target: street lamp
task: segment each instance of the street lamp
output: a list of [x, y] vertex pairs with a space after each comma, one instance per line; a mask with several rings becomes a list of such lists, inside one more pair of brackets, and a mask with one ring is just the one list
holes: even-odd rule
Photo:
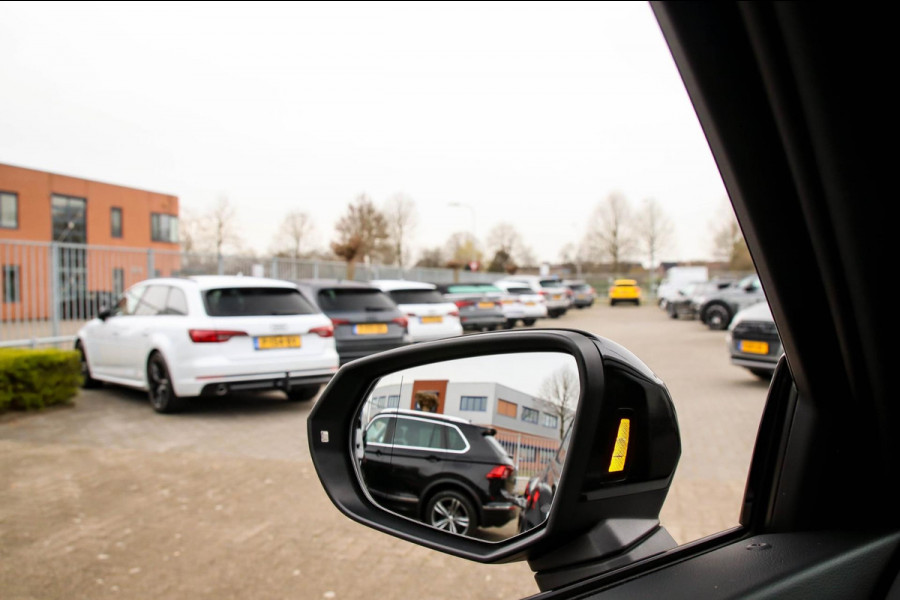
[[476, 259], [476, 251], [475, 244], [477, 239], [476, 220], [476, 215], [474, 207], [472, 205], [455, 201], [448, 203], [448, 206], [459, 208], [466, 208], [471, 211], [472, 219], [472, 235], [471, 260], [473, 263]]

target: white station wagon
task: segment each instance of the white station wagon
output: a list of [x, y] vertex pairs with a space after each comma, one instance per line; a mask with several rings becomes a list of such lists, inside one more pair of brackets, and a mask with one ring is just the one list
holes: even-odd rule
[[162, 278], [143, 281], [126, 290], [115, 307], [105, 310], [77, 333], [76, 349], [81, 351], [84, 386], [89, 387], [105, 382], [147, 390], [151, 404], [157, 412], [173, 412], [183, 407], [186, 398], [201, 395], [225, 395], [230, 392], [281, 389], [292, 401], [311, 400], [337, 370], [339, 364], [331, 321], [303, 297], [295, 285], [289, 282], [253, 277], [198, 276], [187, 278]]

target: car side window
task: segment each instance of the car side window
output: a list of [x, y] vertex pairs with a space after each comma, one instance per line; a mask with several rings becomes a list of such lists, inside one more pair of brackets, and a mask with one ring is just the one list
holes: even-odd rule
[[398, 419], [395, 429], [394, 440], [395, 445], [423, 448], [438, 449], [443, 449], [441, 437], [441, 426], [435, 423], [411, 419]]
[[188, 309], [186, 297], [183, 290], [171, 286], [165, 310], [162, 314], [171, 315], [188, 315]]
[[467, 445], [465, 440], [459, 431], [452, 427], [445, 427], [447, 438], [447, 449], [454, 451], [465, 451]]
[[163, 312], [165, 308], [170, 286], [155, 285], [151, 285], [146, 290], [135, 309], [133, 314], [137, 316], [155, 316]]
[[388, 418], [379, 418], [372, 421], [366, 430], [365, 439], [366, 443], [385, 444], [390, 442], [390, 428], [389, 426], [393, 420]]
[[119, 300], [115, 312], [116, 315], [125, 316], [134, 315], [136, 310], [143, 295], [147, 289], [147, 286], [141, 285], [129, 289], [125, 293]]

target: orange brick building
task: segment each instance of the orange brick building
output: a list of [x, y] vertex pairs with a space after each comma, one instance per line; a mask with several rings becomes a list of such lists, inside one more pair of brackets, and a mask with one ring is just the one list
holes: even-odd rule
[[9, 165], [0, 164], [0, 265], [2, 269], [0, 316], [4, 319], [46, 318], [51, 314], [54, 300], [46, 298], [51, 291], [57, 295], [56, 302], [69, 309], [79, 302], [83, 304], [104, 294], [116, 294], [132, 284], [149, 277], [171, 275], [178, 271], [180, 264], [178, 237], [179, 200], [175, 196]]

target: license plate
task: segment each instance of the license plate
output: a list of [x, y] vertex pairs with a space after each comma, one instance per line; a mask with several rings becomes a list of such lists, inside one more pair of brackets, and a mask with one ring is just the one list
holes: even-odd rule
[[526, 306], [535, 306], [535, 302], [532, 302], [530, 301], [525, 303]]
[[744, 340], [740, 340], [740, 351], [747, 353], [758, 354], [764, 355], [769, 353], [769, 344], [765, 342]]
[[489, 309], [494, 308], [495, 304], [492, 302], [479, 302], [477, 306], [482, 309]]
[[562, 299], [562, 296], [560, 295], [553, 295], [552, 298], [554, 300], [558, 300]]
[[575, 298], [580, 299], [586, 299], [586, 295], [582, 294], [579, 294], [575, 296], [577, 297]]
[[359, 324], [354, 327], [354, 333], [360, 335], [384, 334], [388, 332], [388, 328], [387, 324], [381, 323], [376, 324]]
[[443, 319], [442, 316], [424, 316], [426, 317], [421, 317], [421, 321], [423, 324], [428, 323], [442, 323]]
[[298, 335], [290, 335], [288, 336], [262, 336], [254, 338], [254, 344], [256, 350], [261, 350], [292, 348], [301, 348], [301, 337]]

